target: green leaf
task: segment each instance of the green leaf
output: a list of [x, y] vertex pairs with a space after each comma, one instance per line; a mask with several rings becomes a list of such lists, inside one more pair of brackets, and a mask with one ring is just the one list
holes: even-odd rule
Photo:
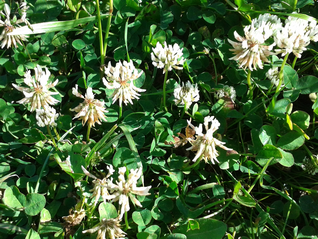
[[152, 216], [150, 211], [146, 209], [145, 209], [141, 211], [134, 211], [132, 215], [132, 218], [135, 223], [139, 226], [145, 226], [151, 222]]
[[275, 116], [282, 118], [285, 118], [285, 114], [288, 106], [290, 105], [291, 101], [288, 99], [280, 99], [282, 100], [278, 100], [275, 105], [274, 109], [270, 113]]
[[[97, 18], [95, 16], [91, 17], [88, 17], [74, 20], [62, 21], [47, 22], [41, 23], [32, 24], [32, 30], [27, 26], [16, 28], [11, 32], [7, 35], [24, 35], [39, 34], [53, 32], [70, 30], [75, 28], [79, 25], [84, 24], [90, 22], [96, 21]], [[107, 18], [109, 14], [101, 14], [101, 19]]]
[[203, 12], [203, 18], [207, 23], [214, 24], [216, 20], [216, 16], [213, 11], [209, 10], [207, 10]]
[[285, 150], [294, 150], [300, 147], [304, 144], [305, 140], [305, 137], [301, 134], [300, 133], [295, 131], [292, 131], [287, 133], [280, 138], [279, 139], [277, 143], [277, 146]]
[[263, 145], [269, 144], [271, 145], [275, 145], [276, 143], [276, 135], [277, 135], [276, 131], [274, 127], [269, 125], [266, 125], [262, 126], [259, 132], [259, 138]]
[[264, 166], [268, 161], [269, 160], [270, 160], [273, 156], [274, 160], [272, 160], [271, 164], [274, 164], [283, 157], [281, 152], [279, 149], [272, 145], [266, 144], [268, 145], [264, 145], [264, 147], [259, 152], [257, 156], [256, 157], [256, 161], [262, 166]]
[[4, 195], [2, 201], [3, 199], [4, 204], [8, 206], [9, 207], [19, 210], [23, 209], [26, 203], [26, 198], [24, 194], [20, 193], [19, 189], [17, 187], [13, 186], [14, 187], [9, 187], [5, 190]]
[[297, 90], [300, 90], [301, 94], [309, 94], [313, 92], [318, 92], [318, 78], [314, 76], [308, 75], [309, 76], [305, 76], [296, 81], [293, 81], [292, 83], [293, 87]]
[[[179, 234], [181, 237], [171, 237], [172, 238], [179, 238], [196, 239], [200, 238], [201, 239], [212, 239], [211, 235], [213, 235], [213, 239], [222, 239], [226, 232], [227, 228], [226, 224], [220, 221], [213, 219], [199, 219], [195, 221], [197, 221], [200, 229], [190, 230], [188, 230], [188, 226], [186, 225], [181, 226], [175, 229], [174, 232]], [[185, 236], [186, 234], [186, 237], [182, 237], [184, 233]], [[182, 233], [181, 235], [179, 233]], [[174, 235], [176, 234], [171, 234]]]
[[172, 233], [174, 234], [170, 234], [170, 235], [165, 238], [167, 239], [187, 239], [187, 236], [183, 234], [179, 233]]
[[202, 13], [200, 9], [196, 7], [192, 6], [190, 6], [187, 12], [187, 16], [188, 20], [193, 21], [200, 19], [202, 17]]
[[84, 41], [80, 39], [77, 39], [72, 42], [72, 46], [77, 50], [81, 50], [81, 49], [85, 48], [86, 45]]
[[285, 167], [290, 167], [294, 165], [294, 158], [292, 154], [288, 152], [286, 152], [283, 150], [279, 148], [278, 148], [280, 151], [282, 155], [282, 159], [278, 161], [279, 163]]
[[30, 216], [34, 216], [40, 213], [41, 211], [44, 207], [46, 203], [46, 200], [44, 196], [40, 194], [35, 193], [31, 193], [26, 196], [25, 213]]
[[98, 209], [100, 217], [100, 221], [105, 218], [105, 219], [109, 219], [116, 218], [118, 215], [116, 207], [113, 204], [109, 203], [102, 202], [99, 206]]
[[164, 30], [168, 28], [170, 23], [172, 23], [174, 19], [174, 18], [173, 14], [169, 11], [165, 11], [167, 12], [163, 12], [160, 17], [161, 21], [160, 19], [160, 28]]
[[303, 111], [294, 111], [290, 116], [292, 120], [292, 122], [298, 125], [302, 130], [308, 129], [310, 122], [310, 118], [309, 114]]
[[158, 238], [160, 238], [161, 230], [161, 228], [157, 225], [152, 225], [150, 226], [144, 230], [144, 232], [148, 232], [150, 234], [156, 234]]
[[28, 239], [41, 239], [40, 235], [35, 231], [31, 228], [28, 232], [25, 238]]
[[251, 195], [247, 194], [242, 194], [244, 193], [240, 190], [241, 188], [242, 187], [240, 182], [237, 182], [234, 187], [233, 198], [234, 200], [243, 205], [247, 207], [254, 207], [256, 206], [256, 202], [252, 197]]
[[52, 218], [50, 212], [50, 211], [45, 208], [43, 208], [40, 214], [40, 223], [48, 222], [52, 220]]
[[291, 89], [293, 84], [294, 83], [298, 81], [299, 79], [297, 72], [290, 66], [286, 64], [283, 70], [283, 78], [284, 84], [287, 89]]

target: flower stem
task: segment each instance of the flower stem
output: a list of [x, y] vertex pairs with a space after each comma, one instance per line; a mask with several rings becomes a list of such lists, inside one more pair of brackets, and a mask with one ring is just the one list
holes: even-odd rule
[[[284, 67], [287, 61], [289, 54], [286, 54], [282, 63], [281, 68], [279, 74], [279, 83], [277, 87], [276, 86], [276, 90], [275, 93], [277, 94], [279, 92], [283, 81], [283, 78], [284, 74], [283, 73]], [[277, 98], [277, 95], [276, 96], [273, 98]]]
[[[109, 0], [109, 15], [106, 27], [106, 29], [104, 41], [103, 54], [104, 58], [106, 57], [106, 53], [108, 44], [108, 38], [111, 24], [113, 9], [113, 0]], [[104, 63], [104, 60], [103, 61]]]
[[91, 127], [91, 124], [88, 124], [87, 134], [86, 137], [87, 143], [89, 143], [90, 139], [89, 139]]
[[168, 70], [166, 68], [165, 76], [164, 76], [163, 91], [163, 106], [165, 111], [168, 111], [166, 107], [166, 83], [168, 74]]
[[50, 129], [48, 125], [46, 125], [47, 129], [48, 132], [52, 140], [54, 147], [57, 148], [57, 146], [54, 138]]
[[97, 18], [98, 28], [99, 38], [100, 48], [101, 62], [101, 66], [105, 65], [104, 64], [104, 59], [105, 59], [103, 47], [103, 41], [102, 26], [101, 22], [100, 11], [99, 0], [96, 0], [96, 4]]
[[248, 99], [252, 99], [253, 95], [253, 87], [251, 83], [251, 71], [249, 68], [247, 78], [247, 83], [249, 88], [248, 93]]
[[296, 62], [298, 58], [295, 56], [295, 57], [292, 64], [292, 68], [294, 69]]
[[184, 115], [187, 110], [187, 106], [186, 102], [184, 102], [184, 106], [180, 119], [182, 119]]
[[195, 163], [189, 166], [185, 165], [187, 166], [182, 169], [184, 171], [188, 171], [193, 168], [195, 167], [200, 163], [202, 156], [198, 158]]
[[119, 111], [118, 122], [121, 120], [122, 116], [122, 112], [123, 106], [121, 106], [123, 105], [119, 106]]
[[40, 172], [35, 188], [34, 193], [37, 193], [38, 191], [39, 186], [41, 178], [42, 178], [42, 175], [47, 164], [51, 154], [53, 150], [53, 149], [52, 147], [46, 158]]
[[273, 111], [276, 104], [276, 102], [278, 95], [280, 91], [283, 80], [284, 73], [283, 75], [283, 73], [284, 67], [288, 58], [289, 54], [286, 54], [282, 63], [281, 68], [279, 74], [279, 83], [276, 88], [275, 93], [275, 95], [274, 95], [272, 100], [268, 108], [267, 107], [267, 112], [271, 112]]
[[56, 127], [53, 127], [53, 130], [56, 136], [58, 141], [60, 140], [60, 138], [59, 134], [56, 129]]
[[130, 227], [128, 221], [128, 214], [126, 210], [125, 215], [125, 231], [129, 229], [130, 229]]

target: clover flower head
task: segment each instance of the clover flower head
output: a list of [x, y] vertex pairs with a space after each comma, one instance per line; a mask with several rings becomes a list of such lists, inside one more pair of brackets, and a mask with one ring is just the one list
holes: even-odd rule
[[199, 90], [197, 84], [191, 84], [191, 83], [189, 80], [185, 85], [183, 81], [182, 84], [182, 85], [174, 89], [174, 101], [176, 105], [186, 105], [187, 110], [191, 105], [194, 101], [195, 102], [199, 101], [200, 96], [199, 95]]
[[163, 73], [167, 72], [166, 71], [166, 70], [171, 71], [172, 69], [173, 68], [178, 70], [182, 70], [185, 59], [181, 56], [183, 55], [182, 50], [176, 42], [174, 45], [167, 45], [166, 41], [165, 43], [164, 41], [164, 48], [158, 41], [156, 45], [156, 46], [151, 54], [151, 56], [152, 64], [156, 67], [160, 69], [164, 68], [163, 69]]
[[104, 102], [94, 99], [94, 95], [91, 87], [88, 87], [86, 92], [85, 97], [83, 95], [78, 92], [78, 85], [76, 85], [76, 86], [72, 88], [72, 94], [80, 98], [84, 99], [84, 101], [78, 105], [78, 106], [73, 109], [69, 110], [74, 111], [78, 113], [79, 114], [76, 114], [74, 118], [78, 118], [82, 120], [82, 124], [83, 126], [87, 122], [89, 126], [95, 126], [95, 123], [101, 124], [100, 120], [106, 121], [106, 117], [103, 113], [109, 112], [105, 109]]
[[91, 229], [86, 230], [81, 233], [93, 233], [97, 232], [97, 236], [96, 239], [109, 239], [124, 238], [126, 234], [120, 227], [120, 219], [118, 218], [111, 218], [109, 219], [103, 218], [100, 223], [99, 223], [94, 227]]
[[268, 13], [264, 14], [259, 15], [259, 17], [252, 20], [252, 23], [256, 29], [261, 29], [264, 36], [267, 39], [273, 35], [275, 35], [278, 30], [282, 29], [282, 23], [280, 19], [276, 15], [272, 15]]
[[57, 114], [55, 109], [52, 107], [51, 107], [48, 106], [43, 109], [36, 109], [36, 115], [37, 123], [39, 127], [52, 126], [56, 126], [56, 119], [58, 118], [58, 114]]
[[234, 33], [235, 39], [240, 42], [235, 42], [229, 39], [228, 38], [228, 42], [235, 48], [230, 50], [236, 55], [230, 59], [238, 61], [240, 67], [245, 69], [248, 67], [252, 72], [253, 68], [255, 71], [258, 67], [262, 69], [264, 62], [269, 62], [267, 57], [273, 54], [272, 50], [275, 43], [270, 45], [266, 45], [265, 41], [273, 34], [269, 27], [264, 27], [266, 26], [255, 28], [253, 21], [252, 24], [244, 28], [245, 37], [239, 35], [236, 31]]
[[18, 44], [22, 45], [22, 41], [26, 41], [28, 36], [24, 35], [9, 35], [9, 33], [13, 31], [16, 27], [20, 27], [18, 23], [24, 23], [28, 25], [30, 25], [30, 24], [26, 18], [26, 12], [27, 8], [26, 3], [22, 3], [20, 7], [21, 8], [21, 12], [22, 14], [20, 19], [16, 20], [16, 18], [11, 19], [10, 16], [11, 9], [10, 9], [9, 5], [5, 3], [4, 6], [4, 12], [2, 11], [1, 10], [0, 15], [5, 17], [4, 21], [0, 19], [0, 26], [4, 26], [4, 28], [0, 35], [0, 41], [2, 41], [1, 46], [1, 48], [7, 47], [8, 48], [13, 47], [11, 46], [17, 47], [17, 43]]
[[317, 156], [313, 156], [313, 160], [309, 158], [306, 157], [303, 161], [303, 165], [302, 163], [301, 168], [309, 174], [314, 175], [317, 173], [318, 173], [318, 156], [316, 155]]
[[118, 201], [121, 206], [119, 218], [121, 219], [123, 217], [124, 213], [129, 211], [130, 210], [129, 201], [129, 197], [136, 206], [142, 207], [141, 203], [139, 202], [135, 196], [136, 195], [145, 196], [150, 195], [149, 191], [151, 187], [152, 186], [144, 187], [137, 187], [137, 183], [138, 179], [142, 176], [142, 168], [136, 169], [131, 169], [127, 181], [125, 177], [126, 167], [121, 167], [118, 171], [119, 173], [118, 180], [115, 184], [111, 183], [109, 184], [109, 188], [113, 191], [112, 196], [115, 196], [110, 200], [114, 201]]
[[110, 62], [108, 63], [108, 67], [105, 67], [105, 75], [107, 76], [107, 80], [103, 77], [103, 82], [105, 86], [109, 89], [116, 89], [112, 95], [113, 101], [114, 104], [118, 99], [121, 108], [123, 101], [126, 105], [129, 103], [133, 104], [133, 99], [139, 99], [140, 94], [137, 92], [143, 92], [147, 90], [141, 89], [134, 85], [134, 80], [138, 79], [142, 74], [142, 70], [139, 74], [138, 71], [133, 64], [132, 61], [128, 62], [124, 61], [124, 63], [118, 62], [115, 67], [112, 67]]
[[279, 68], [277, 67], [273, 67], [269, 69], [266, 74], [266, 77], [271, 80], [272, 84], [273, 84], [277, 87], [279, 83]]
[[107, 165], [108, 173], [105, 178], [101, 179], [99, 179], [90, 173], [82, 166], [81, 167], [83, 171], [85, 174], [86, 175], [94, 179], [93, 181], [94, 187], [91, 191], [93, 192], [92, 198], [93, 197], [95, 197], [94, 206], [96, 206], [98, 202], [100, 197], [102, 197], [103, 201], [105, 202], [108, 200], [112, 199], [113, 197], [110, 193], [108, 189], [111, 182], [112, 178], [110, 178], [114, 172], [113, 166], [111, 165], [109, 165], [108, 167]]
[[83, 209], [82, 209], [78, 211], [76, 210], [72, 213], [71, 213], [67, 216], [63, 216], [62, 218], [64, 219], [66, 223], [70, 224], [72, 226], [79, 225], [84, 217], [86, 216], [85, 210]]
[[311, 21], [309, 21], [306, 30], [309, 34], [308, 34], [311, 41], [317, 42], [318, 40], [318, 28], [317, 21], [313, 20]]
[[20, 91], [24, 94], [25, 98], [24, 98], [17, 102], [21, 104], [26, 104], [30, 103], [31, 107], [30, 111], [34, 111], [35, 109], [39, 109], [48, 107], [49, 105], [53, 105], [60, 102], [50, 95], [55, 95], [59, 92], [53, 92], [49, 91], [50, 88], [55, 87], [58, 82], [58, 80], [50, 84], [48, 82], [51, 72], [45, 67], [45, 73], [39, 65], [34, 69], [35, 73], [34, 77], [31, 76], [31, 72], [27, 71], [24, 76], [24, 83], [29, 87], [22, 87], [15, 85], [17, 84], [12, 84], [14, 88]]
[[217, 99], [220, 99], [225, 97], [230, 98], [231, 101], [234, 102], [236, 98], [236, 92], [233, 86], [224, 85], [222, 89], [218, 90], [215, 95]]
[[306, 50], [306, 46], [310, 44], [310, 31], [307, 31], [308, 25], [308, 21], [298, 18], [289, 16], [285, 22], [285, 26], [274, 36], [274, 40], [276, 44], [279, 49], [275, 49], [276, 54], [281, 54], [281, 56], [285, 56], [286, 54], [293, 53], [297, 58], [301, 58], [302, 52]]
[[225, 150], [232, 150], [224, 145], [225, 143], [213, 137], [214, 132], [218, 129], [220, 125], [219, 121], [212, 116], [206, 116], [204, 120], [205, 133], [203, 133], [203, 127], [201, 123], [198, 127], [193, 126], [189, 120], [188, 125], [195, 131], [196, 135], [195, 139], [193, 138], [189, 138], [189, 141], [192, 146], [186, 150], [197, 151], [195, 158], [193, 160], [195, 163], [199, 159], [203, 158], [207, 164], [210, 160], [213, 165], [215, 162], [219, 162], [217, 159], [218, 155], [218, 151], [216, 149], [217, 146]]

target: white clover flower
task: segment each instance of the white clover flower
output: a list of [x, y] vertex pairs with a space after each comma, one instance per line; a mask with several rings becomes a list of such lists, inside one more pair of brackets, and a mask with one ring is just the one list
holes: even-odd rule
[[88, 87], [86, 92], [85, 97], [81, 94], [78, 91], [78, 85], [76, 85], [76, 86], [72, 88], [72, 94], [76, 96], [84, 99], [83, 103], [81, 103], [76, 107], [73, 109], [69, 109], [72, 111], [78, 112], [74, 118], [78, 118], [82, 120], [82, 124], [83, 126], [87, 122], [89, 126], [95, 126], [95, 123], [101, 124], [100, 120], [106, 121], [106, 117], [104, 113], [109, 112], [105, 109], [104, 102], [94, 99], [94, 95], [91, 87]]
[[309, 21], [306, 30], [309, 34], [308, 35], [311, 41], [317, 42], [318, 40], [318, 28], [317, 21], [313, 20], [314, 21]]
[[301, 58], [302, 52], [306, 50], [306, 46], [310, 44], [310, 35], [309, 37], [310, 32], [306, 30], [308, 26], [308, 21], [301, 19], [293, 17], [289, 17], [285, 22], [285, 26], [279, 31], [277, 33], [274, 38], [276, 44], [279, 49], [275, 49], [276, 53], [282, 55], [280, 56], [285, 56], [286, 54], [293, 53], [297, 58]]
[[172, 69], [173, 68], [178, 70], [182, 70], [185, 59], [181, 56], [183, 55], [182, 50], [176, 42], [172, 47], [172, 45], [168, 45], [168, 47], [166, 42], [164, 42], [164, 48], [158, 41], [156, 45], [156, 46], [151, 54], [151, 56], [152, 64], [156, 67], [160, 69], [164, 68], [163, 69], [163, 73], [167, 72], [166, 71], [166, 70], [171, 71]]
[[275, 35], [277, 32], [278, 31], [282, 29], [282, 24], [280, 18], [279, 19], [276, 15], [272, 15], [268, 13], [264, 14], [259, 15], [259, 17], [252, 20], [252, 23], [256, 29], [261, 29], [265, 39], [267, 39], [273, 35]]
[[187, 109], [190, 107], [193, 102], [195, 102], [199, 101], [200, 96], [199, 95], [199, 90], [197, 84], [192, 85], [190, 81], [188, 81], [185, 85], [183, 81], [182, 84], [182, 85], [174, 89], [174, 101], [176, 105], [186, 105]]
[[273, 84], [277, 87], [279, 83], [279, 69], [278, 67], [275, 67], [271, 68], [267, 71], [266, 76], [267, 78], [271, 80], [272, 84]]
[[99, 223], [94, 227], [91, 229], [83, 231], [82, 233], [93, 233], [97, 232], [97, 234], [96, 239], [109, 239], [124, 238], [126, 234], [120, 227], [120, 219], [117, 218], [113, 219], [109, 219], [103, 218], [100, 223]]
[[314, 161], [313, 161], [309, 158], [306, 157], [303, 161], [303, 165], [302, 163], [301, 168], [309, 174], [314, 175], [317, 173], [318, 173], [318, 156], [316, 155], [317, 156], [312, 156], [314, 157]]
[[137, 92], [143, 92], [147, 90], [141, 89], [134, 85], [134, 80], [138, 79], [142, 75], [142, 70], [139, 74], [138, 71], [133, 64], [132, 61], [128, 62], [124, 61], [124, 63], [118, 62], [115, 67], [112, 67], [110, 62], [108, 63], [108, 67], [105, 67], [105, 72], [107, 79], [103, 78], [103, 82], [108, 89], [115, 89], [115, 90], [112, 96], [114, 104], [119, 98], [119, 106], [121, 107], [123, 101], [126, 105], [129, 103], [133, 104], [133, 99], [139, 99], [140, 94]]
[[8, 48], [12, 47], [13, 44], [15, 48], [16, 46], [17, 48], [17, 44], [23, 45], [21, 41], [26, 41], [28, 36], [24, 35], [8, 35], [8, 33], [12, 32], [16, 27], [16, 26], [20, 27], [19, 24], [20, 23], [24, 22], [25, 24], [30, 25], [26, 18], [26, 12], [27, 8], [26, 3], [22, 3], [21, 6], [21, 10], [22, 14], [21, 19], [17, 20], [14, 17], [11, 21], [10, 14], [11, 10], [8, 4], [4, 3], [4, 12], [2, 11], [1, 10], [0, 15], [5, 17], [6, 18], [4, 21], [0, 19], [0, 26], [4, 26], [4, 28], [0, 36], [0, 41], [2, 41], [1, 46], [1, 48], [7, 47]]
[[79, 225], [84, 217], [86, 216], [85, 210], [83, 209], [82, 209], [78, 211], [76, 210], [71, 214], [67, 216], [63, 216], [62, 219], [66, 221], [66, 223], [70, 224], [72, 226]]
[[129, 211], [130, 210], [129, 201], [129, 197], [136, 206], [142, 207], [141, 203], [139, 202], [135, 196], [136, 195], [145, 196], [150, 195], [149, 191], [151, 187], [152, 186], [144, 187], [137, 187], [137, 183], [138, 179], [142, 176], [142, 168], [136, 169], [131, 169], [127, 181], [125, 178], [126, 167], [122, 167], [117, 171], [119, 171], [118, 182], [117, 180], [116, 184], [111, 183], [107, 186], [112, 190], [112, 194], [113, 198], [110, 200], [114, 202], [118, 201], [121, 206], [119, 218], [121, 219], [122, 218], [124, 213]]
[[217, 99], [222, 99], [220, 98], [226, 97], [230, 98], [232, 102], [234, 102], [236, 98], [236, 92], [234, 88], [234, 87], [226, 85], [224, 85], [222, 89], [218, 90], [215, 95]]
[[255, 71], [258, 67], [262, 69], [264, 62], [269, 62], [267, 57], [273, 54], [272, 50], [275, 43], [266, 46], [265, 42], [272, 34], [272, 30], [268, 27], [264, 27], [268, 25], [264, 25], [263, 27], [255, 28], [253, 21], [252, 24], [244, 28], [245, 37], [239, 35], [236, 31], [234, 33], [235, 39], [240, 42], [235, 42], [229, 39], [228, 38], [228, 42], [235, 48], [230, 50], [236, 55], [229, 59], [234, 60], [239, 62], [239, 67], [245, 69], [248, 67], [252, 72], [253, 68]]
[[42, 109], [36, 109], [36, 115], [37, 123], [39, 127], [52, 126], [56, 126], [56, 119], [58, 118], [58, 114], [57, 114], [55, 109], [53, 107], [49, 107], [49, 106]]
[[109, 165], [108, 167], [107, 165], [108, 173], [105, 178], [104, 178], [101, 180], [96, 177], [90, 173], [82, 166], [81, 167], [83, 171], [85, 174], [86, 175], [94, 179], [93, 181], [94, 187], [91, 191], [93, 192], [92, 198], [93, 197], [95, 197], [94, 206], [96, 206], [98, 202], [100, 197], [102, 197], [103, 200], [106, 204], [106, 200], [109, 200], [115, 197], [109, 193], [108, 189], [112, 179], [109, 179], [113, 174], [115, 170], [114, 170], [112, 165]]
[[[219, 128], [220, 124], [218, 120], [213, 117], [215, 116], [209, 116], [204, 118], [204, 124], [206, 132], [204, 135], [203, 131], [203, 127], [201, 123], [198, 127], [193, 126], [190, 121], [188, 121], [188, 125], [196, 132], [196, 136], [194, 140], [194, 138], [188, 138], [188, 139], [192, 146], [186, 150], [190, 150], [195, 151], [197, 152], [195, 158], [192, 160], [195, 162], [199, 159], [203, 158], [207, 164], [208, 163], [209, 159], [213, 165], [215, 162], [219, 162], [217, 159], [218, 155], [219, 155], [216, 149], [217, 146], [225, 150], [233, 150], [229, 148], [228, 148], [224, 145], [225, 143], [213, 137], [214, 132]], [[209, 123], [211, 123], [211, 124], [209, 128]]]
[[35, 74], [34, 79], [31, 75], [30, 71], [27, 71], [24, 76], [25, 77], [24, 82], [30, 88], [17, 86], [16, 84], [12, 84], [15, 88], [23, 93], [25, 97], [21, 100], [17, 102], [21, 104], [26, 104], [30, 103], [31, 107], [30, 111], [34, 111], [35, 109], [39, 109], [48, 107], [49, 105], [53, 105], [60, 102], [50, 95], [55, 95], [59, 92], [53, 92], [49, 91], [50, 88], [55, 87], [59, 80], [57, 80], [49, 85], [48, 82], [51, 72], [45, 67], [45, 73], [39, 65], [35, 68]]

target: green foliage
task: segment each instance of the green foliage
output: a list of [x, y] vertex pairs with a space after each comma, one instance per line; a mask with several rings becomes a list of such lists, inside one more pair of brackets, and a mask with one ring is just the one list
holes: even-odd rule
[[[264, 12], [279, 17], [282, 22], [292, 16], [315, 22], [318, 10], [313, 0], [262, 1], [178, 0], [174, 1], [114, 0], [111, 7], [109, 1], [68, 0], [64, 1], [27, 0], [26, 17], [30, 23], [18, 21], [24, 12], [16, 2], [5, 1], [11, 7], [12, 32], [9, 25], [3, 26], [2, 32], [9, 29], [10, 39], [27, 33], [28, 40], [7, 49], [7, 44], [0, 51], [0, 231], [2, 238], [75, 238], [97, 238], [99, 231], [106, 230], [102, 223], [118, 220], [126, 238], [150, 239], [233, 238], [317, 238], [318, 200], [315, 175], [318, 171], [317, 132], [318, 96], [317, 43], [312, 40], [298, 58], [290, 52], [284, 56], [277, 54], [278, 44], [272, 45], [273, 49], [262, 69], [258, 66], [250, 72], [248, 67], [244, 70], [232, 58], [236, 55], [230, 40], [241, 43], [235, 33], [246, 39], [244, 28]], [[32, 85], [26, 79], [29, 71], [32, 78], [38, 66], [51, 72], [46, 77], [50, 86], [46, 89], [59, 103], [50, 105], [58, 112], [55, 124], [43, 127], [38, 125], [39, 119], [36, 111], [30, 112], [30, 94], [39, 91], [45, 99], [43, 88]], [[157, 44], [180, 47], [184, 61], [170, 71], [156, 66], [152, 55]], [[105, 79], [110, 85], [115, 86], [106, 72], [114, 73], [114, 66], [119, 62], [131, 62], [136, 69], [136, 79], [128, 72], [119, 74], [120, 86], [131, 85], [124, 90], [123, 106], [119, 106], [116, 96], [121, 97], [116, 88], [105, 86]], [[190, 105], [177, 104], [175, 89], [188, 82], [197, 86], [200, 98]], [[265, 75], [271, 67], [282, 67], [280, 88]], [[86, 112], [95, 112], [97, 107], [105, 107], [106, 112], [89, 116]], [[219, 93], [232, 86], [236, 97]], [[130, 99], [132, 85], [143, 90]], [[273, 44], [276, 39], [270, 38], [261, 46]], [[83, 111], [77, 112], [78, 105], [85, 106]], [[94, 96], [87, 96], [90, 87]], [[207, 121], [212, 115], [219, 123], [213, 120]], [[255, 38], [244, 41], [247, 45]], [[96, 124], [88, 126], [91, 119]], [[3, 1], [0, 9], [6, 9]], [[94, 228], [100, 228], [94, 232], [88, 230]], [[43, 97], [37, 101], [43, 104]], [[79, 94], [75, 94], [75, 84]]]

